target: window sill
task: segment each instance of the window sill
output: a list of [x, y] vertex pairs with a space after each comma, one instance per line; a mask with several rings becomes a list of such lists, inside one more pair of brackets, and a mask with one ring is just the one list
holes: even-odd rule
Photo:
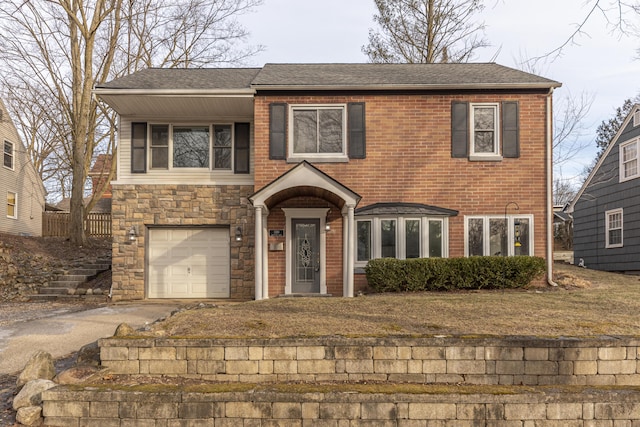
[[345, 163], [349, 162], [349, 158], [345, 156], [318, 157], [308, 156], [296, 156], [294, 157], [287, 157], [287, 163], [299, 163], [304, 160], [308, 161], [310, 163]]
[[623, 244], [616, 244], [614, 245], [607, 245], [606, 244], [605, 249], [607, 249], [622, 248], [623, 246]]
[[482, 161], [495, 162], [499, 162], [503, 160], [503, 157], [499, 155], [470, 155], [469, 158], [470, 161]]

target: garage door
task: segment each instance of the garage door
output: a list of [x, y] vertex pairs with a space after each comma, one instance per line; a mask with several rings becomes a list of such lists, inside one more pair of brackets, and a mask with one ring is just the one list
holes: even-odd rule
[[220, 228], [151, 228], [149, 232], [148, 277], [148, 298], [229, 298], [230, 280], [230, 260], [229, 229]]

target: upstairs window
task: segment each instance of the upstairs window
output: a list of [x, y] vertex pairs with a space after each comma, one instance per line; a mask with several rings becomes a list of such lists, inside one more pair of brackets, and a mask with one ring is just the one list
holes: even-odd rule
[[640, 126], [640, 109], [638, 110], [636, 110], [633, 115], [633, 127]]
[[640, 139], [637, 138], [629, 142], [620, 145], [619, 159], [620, 177], [620, 182], [636, 178], [640, 176], [639, 159], [639, 146]]
[[17, 193], [11, 192], [7, 192], [7, 217], [13, 219], [17, 219]]
[[496, 156], [500, 155], [498, 124], [498, 104], [471, 104], [471, 155], [484, 156]]
[[12, 170], [14, 169], [14, 144], [8, 141], [4, 141], [3, 156], [3, 166]]
[[289, 131], [290, 137], [289, 158], [327, 158], [346, 157], [346, 134], [345, 130], [346, 116], [346, 105], [310, 106], [291, 105], [290, 110], [290, 127]]
[[623, 209], [616, 209], [605, 212], [606, 230], [606, 248], [615, 248], [623, 246]]
[[150, 170], [185, 169], [227, 170], [237, 174], [248, 174], [250, 163], [250, 123], [241, 123], [218, 125], [184, 125], [162, 124], [132, 123], [132, 173], [146, 173], [148, 164]]

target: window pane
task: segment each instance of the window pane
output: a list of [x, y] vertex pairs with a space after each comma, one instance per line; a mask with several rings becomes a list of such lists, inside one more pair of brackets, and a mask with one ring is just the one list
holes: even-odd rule
[[7, 196], [7, 216], [13, 218], [17, 217], [16, 216], [16, 194], [8, 191]]
[[324, 153], [342, 153], [342, 109], [327, 109], [318, 111], [320, 120], [320, 131], [319, 152]]
[[515, 243], [514, 241], [515, 249], [514, 254], [527, 256], [531, 255], [530, 246], [530, 232], [529, 219], [523, 218], [516, 218], [514, 221], [514, 229]]
[[442, 221], [429, 221], [429, 257], [442, 257]]
[[396, 220], [381, 220], [381, 235], [382, 249], [381, 256], [385, 257], [396, 258]]
[[484, 255], [483, 250], [484, 243], [483, 240], [483, 219], [479, 218], [473, 218], [468, 220], [468, 240], [469, 256], [480, 256]]
[[368, 261], [371, 257], [371, 221], [357, 221], [357, 261]]
[[474, 107], [474, 128], [477, 130], [495, 130], [495, 118], [494, 114], [495, 110], [493, 107]]
[[405, 231], [406, 253], [405, 255], [407, 259], [412, 258], [420, 258], [420, 220], [405, 220]]
[[494, 132], [488, 132], [484, 131], [480, 132], [476, 131], [475, 133], [474, 150], [477, 153], [494, 153]]
[[507, 235], [506, 219], [489, 219], [490, 229], [490, 255], [499, 256], [508, 256]]
[[214, 129], [214, 169], [231, 169], [231, 155], [232, 139], [231, 126], [227, 125], [221, 126], [217, 125]]
[[168, 168], [168, 155], [169, 129], [168, 125], [151, 125], [151, 168], [164, 169]]
[[173, 134], [173, 166], [177, 168], [181, 167], [190, 168], [209, 168], [209, 127], [174, 127]]
[[3, 163], [5, 167], [9, 168], [13, 168], [13, 144], [5, 140], [4, 144]]
[[620, 229], [616, 229], [614, 230], [610, 230], [609, 233], [609, 245], [617, 245], [622, 243], [622, 230]]
[[296, 110], [293, 112], [294, 128], [293, 143], [294, 153], [317, 153], [317, 110]]

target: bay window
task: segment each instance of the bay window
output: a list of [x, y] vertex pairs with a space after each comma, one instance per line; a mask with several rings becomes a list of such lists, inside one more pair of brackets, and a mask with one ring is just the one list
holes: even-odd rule
[[465, 218], [465, 256], [500, 256], [533, 255], [532, 229], [533, 225], [533, 215], [503, 215], [501, 216], [471, 216]]

